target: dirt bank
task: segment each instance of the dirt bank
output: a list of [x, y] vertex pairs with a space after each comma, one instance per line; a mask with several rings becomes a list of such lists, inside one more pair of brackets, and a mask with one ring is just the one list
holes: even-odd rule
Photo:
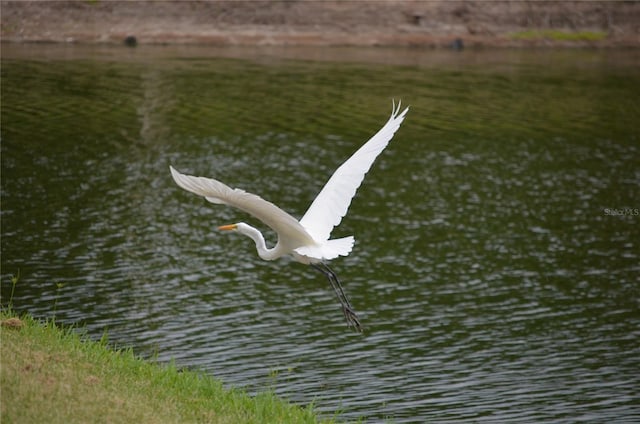
[[461, 40], [465, 46], [589, 46], [604, 47], [617, 46], [640, 47], [640, 2], [550, 2], [516, 1], [477, 2], [467, 1], [411, 1], [389, 0], [365, 1], [189, 1], [171, 2], [126, 1], [1, 1], [2, 41], [28, 42], [123, 43], [126, 37], [135, 37], [136, 43], [151, 44], [283, 45], [406, 45], [439, 47], [456, 45], [453, 40]]

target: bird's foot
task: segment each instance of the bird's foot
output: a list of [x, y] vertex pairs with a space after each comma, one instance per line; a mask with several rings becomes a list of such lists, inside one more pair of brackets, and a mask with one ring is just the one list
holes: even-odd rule
[[343, 308], [343, 312], [348, 326], [354, 328], [358, 332], [363, 333], [364, 330], [356, 313], [350, 306], [344, 305]]

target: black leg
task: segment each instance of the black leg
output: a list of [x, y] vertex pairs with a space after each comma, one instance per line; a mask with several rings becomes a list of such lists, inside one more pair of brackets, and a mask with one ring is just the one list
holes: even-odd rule
[[324, 263], [320, 262], [320, 263], [311, 264], [312, 267], [322, 273], [329, 281], [336, 295], [342, 306], [343, 312], [348, 325], [352, 327], [359, 332], [363, 332], [363, 328], [348, 298], [345, 293], [335, 272]]

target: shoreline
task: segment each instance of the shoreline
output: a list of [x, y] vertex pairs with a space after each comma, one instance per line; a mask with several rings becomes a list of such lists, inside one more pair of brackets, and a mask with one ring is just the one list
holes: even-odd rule
[[168, 45], [257, 46], [396, 46], [434, 48], [512, 48], [545, 47], [640, 48], [640, 3], [602, 2], [525, 2], [506, 1], [486, 3], [464, 1], [442, 2], [380, 0], [351, 2], [340, 1], [238, 2], [122, 2], [116, 1], [36, 2], [2, 1], [2, 41], [17, 43], [117, 44]]
[[132, 349], [109, 346], [106, 333], [97, 341], [84, 336], [81, 328], [61, 326], [53, 319], [40, 321], [27, 314], [20, 316], [10, 308], [3, 307], [0, 314], [2, 341], [0, 346], [3, 362], [0, 384], [2, 395], [1, 420], [11, 422], [46, 422], [50, 423], [93, 422], [97, 416], [106, 422], [229, 422], [334, 423], [336, 419], [320, 415], [313, 405], [296, 405], [278, 396], [267, 387], [252, 396], [242, 389], [226, 388], [222, 381], [201, 371], [180, 368], [173, 363], [163, 364], [137, 356]]

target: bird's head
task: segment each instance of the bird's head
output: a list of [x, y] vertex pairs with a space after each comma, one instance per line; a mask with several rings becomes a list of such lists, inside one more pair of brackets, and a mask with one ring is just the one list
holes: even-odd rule
[[230, 231], [237, 232], [248, 237], [252, 239], [259, 245], [264, 249], [267, 249], [264, 245], [264, 238], [260, 232], [260, 231], [249, 225], [243, 222], [231, 224], [218, 227], [219, 230], [226, 231]]
[[243, 222], [231, 224], [220, 226], [217, 228], [222, 231], [236, 231], [244, 234], [249, 227], [248, 225]]

